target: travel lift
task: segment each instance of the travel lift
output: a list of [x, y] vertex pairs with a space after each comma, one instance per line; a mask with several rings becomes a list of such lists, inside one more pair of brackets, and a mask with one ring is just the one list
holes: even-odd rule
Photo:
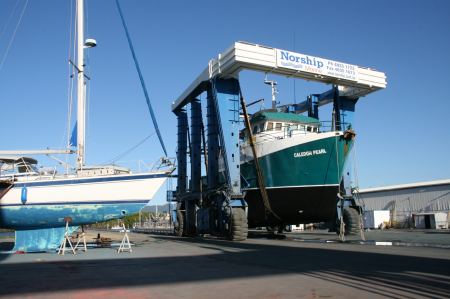
[[[176, 114], [178, 123], [178, 147], [177, 154], [178, 166], [177, 189], [170, 195], [177, 204], [174, 217], [175, 231], [179, 236], [190, 236], [209, 234], [236, 240], [245, 240], [248, 232], [246, 212], [247, 206], [241, 186], [240, 169], [239, 138], [240, 115], [242, 111], [246, 120], [246, 126], [250, 133], [246, 105], [241, 92], [238, 77], [240, 70], [252, 70], [334, 85], [331, 90], [322, 94], [310, 96], [306, 102], [285, 107], [317, 117], [318, 107], [333, 102], [335, 129], [340, 129], [341, 111], [352, 111], [358, 98], [386, 87], [386, 77], [384, 73], [344, 63], [245, 42], [235, 42], [230, 48], [216, 58], [211, 60], [206, 68], [172, 105], [172, 111]], [[344, 205], [357, 205], [352, 196], [342, 196], [338, 194], [338, 216], [341, 221], [340, 231], [343, 240], [343, 230]], [[263, 174], [257, 170], [259, 186], [267, 212], [277, 217], [270, 207], [264, 185]], [[207, 135], [206, 139], [200, 96], [204, 91], [207, 95], [206, 127]], [[187, 172], [187, 157], [188, 153], [190, 157], [190, 177]], [[188, 113], [184, 107], [190, 104], [190, 128], [188, 122]], [[204, 159], [206, 173], [202, 176], [202, 154]], [[259, 161], [254, 149], [254, 161]]]

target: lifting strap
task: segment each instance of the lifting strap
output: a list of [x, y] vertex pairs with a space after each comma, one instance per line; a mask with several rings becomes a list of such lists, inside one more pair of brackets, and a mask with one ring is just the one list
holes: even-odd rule
[[255, 168], [257, 176], [258, 184], [261, 194], [266, 212], [271, 213], [276, 219], [281, 220], [281, 219], [271, 208], [267, 191], [265, 186], [264, 175], [260, 166], [259, 162], [259, 158], [257, 154], [254, 141], [254, 137], [252, 133], [249, 119], [246, 107], [245, 101], [242, 94], [240, 98], [245, 121], [245, 125], [249, 138], [249, 143], [252, 150], [254, 161]]

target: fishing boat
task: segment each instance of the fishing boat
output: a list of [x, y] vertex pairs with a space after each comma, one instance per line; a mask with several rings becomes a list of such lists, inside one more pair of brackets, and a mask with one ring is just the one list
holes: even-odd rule
[[[354, 142], [355, 133], [351, 128], [351, 124], [342, 122], [343, 118], [337, 115], [333, 115], [333, 123], [321, 122], [318, 118], [318, 109], [311, 109], [313, 104], [310, 100], [303, 104], [276, 106], [274, 86], [272, 84], [272, 108], [259, 111], [251, 115], [250, 122], [254, 144], [268, 197], [268, 205], [264, 203], [259, 185], [248, 131], [242, 130], [241, 157], [241, 168], [242, 184], [248, 206], [248, 219], [249, 227], [267, 226], [272, 229], [284, 227], [285, 225], [305, 223], [330, 222], [335, 219], [338, 194], [343, 193], [342, 182], [343, 172]], [[306, 115], [302, 114], [305, 110], [310, 112]], [[327, 95], [333, 95], [333, 89]], [[328, 99], [322, 102], [329, 102], [333, 99]]]
[[[136, 213], [152, 199], [174, 169], [173, 164], [166, 158], [161, 158], [159, 166], [142, 173], [135, 173], [126, 168], [114, 165], [86, 166], [85, 147], [86, 115], [86, 81], [84, 52], [87, 48], [94, 47], [97, 43], [92, 39], [84, 39], [84, 11], [83, 0], [77, 0], [76, 32], [77, 36], [77, 58], [76, 63], [72, 63], [77, 73], [77, 113], [76, 130], [71, 139], [76, 146], [61, 150], [9, 151], [0, 151], [0, 227], [32, 232], [63, 227], [68, 223], [72, 226], [76, 226], [122, 218], [127, 215]], [[60, 173], [47, 168], [37, 168], [38, 163], [34, 155], [41, 155], [64, 154], [76, 154], [76, 165], [73, 172]]]

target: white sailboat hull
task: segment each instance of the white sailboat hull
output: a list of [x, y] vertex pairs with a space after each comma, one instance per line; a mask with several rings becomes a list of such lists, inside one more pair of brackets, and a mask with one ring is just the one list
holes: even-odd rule
[[164, 172], [153, 173], [133, 174], [79, 178], [73, 178], [16, 182], [12, 187], [0, 200], [0, 227], [16, 229], [16, 230], [52, 228], [64, 226], [67, 219], [71, 218], [71, 225], [81, 225], [121, 218], [127, 215], [136, 213], [153, 198], [167, 178], [168, 173]]

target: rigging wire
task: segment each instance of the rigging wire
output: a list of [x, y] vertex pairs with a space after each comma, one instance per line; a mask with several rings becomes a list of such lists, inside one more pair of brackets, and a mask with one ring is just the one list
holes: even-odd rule
[[363, 210], [365, 213], [366, 208], [366, 204], [364, 198], [365, 197], [359, 196], [359, 176], [358, 171], [359, 165], [356, 150], [357, 152], [356, 145], [357, 143], [355, 138], [353, 145], [352, 152], [353, 150], [352, 156], [353, 154], [353, 165], [354, 185], [355, 185], [352, 189], [352, 194], [355, 195], [356, 200], [358, 200], [360, 204], [362, 203]]
[[[69, 31], [68, 54], [68, 83], [67, 98], [68, 98], [67, 105], [66, 139], [67, 137], [66, 145], [66, 149], [71, 147], [70, 143], [72, 130], [71, 123], [72, 122], [73, 102], [74, 89], [75, 67], [71, 62], [75, 52], [76, 48], [76, 44], [75, 39], [77, 32], [77, 26], [74, 26], [76, 21], [74, 17], [77, 11], [77, 7], [74, 1], [70, 1], [69, 5], [70, 7]], [[65, 155], [66, 174], [69, 171], [68, 164], [69, 155]]]
[[[85, 128], [87, 129], [86, 135], [86, 139], [88, 140], [89, 134], [90, 110], [90, 106], [91, 100], [90, 102], [91, 89], [90, 80], [84, 80], [85, 87], [84, 91], [85, 93], [85, 97], [86, 117], [86, 124]], [[85, 141], [84, 149], [85, 147], [85, 153], [87, 149], [87, 145]]]
[[136, 69], [138, 73], [141, 84], [146, 100], [147, 105], [149, 109], [152, 121], [159, 140], [162, 148], [166, 157], [167, 157], [167, 152], [161, 135], [151, 103], [149, 97], [145, 83], [140, 69], [134, 49], [123, 14], [118, 0], [116, 0], [116, 3], [126, 35], [131, 53], [134, 61]]
[[[294, 104], [296, 104], [296, 80], [297, 82], [296, 78], [293, 78], [293, 92], [294, 100]], [[293, 38], [293, 49], [295, 53], [296, 50], [296, 33], [294, 29]]]
[[5, 32], [9, 25], [10, 21], [11, 21], [14, 14], [20, 1], [16, 1], [15, 4], [15, 5], [6, 23], [5, 24], [5, 25], [0, 34], [0, 41], [3, 36]]
[[338, 193], [340, 194], [342, 190], [341, 191], [341, 187], [340, 180], [341, 182], [340, 169], [339, 164], [338, 141], [338, 137], [336, 136], [334, 136], [335, 142], [336, 161], [337, 177], [337, 182], [339, 187], [338, 188]]
[[353, 145], [353, 166], [354, 178], [355, 182], [354, 183], [356, 188], [359, 189], [359, 184], [358, 163], [356, 151], [356, 144], [357, 144], [356, 140], [354, 140]]
[[[86, 123], [85, 128], [86, 140], [89, 140], [90, 127], [89, 122], [90, 124], [90, 115], [91, 91], [91, 87], [90, 80], [92, 73], [90, 66], [90, 52], [88, 47], [85, 52], [85, 56], [86, 64], [85, 62], [84, 72], [85, 76], [83, 79], [85, 87], [84, 90], [85, 94], [84, 99], [85, 99], [86, 115]], [[85, 17], [85, 38], [89, 36], [89, 1], [85, 0], [85, 9], [84, 13]], [[85, 141], [84, 149], [86, 153], [88, 143]]]
[[72, 46], [73, 38], [72, 32], [73, 28], [73, 5], [74, 4], [70, 3], [69, 33], [68, 56], [68, 86], [67, 95], [68, 99], [66, 131], [67, 141], [66, 147], [69, 148], [70, 146], [71, 124], [72, 112], [73, 90], [73, 84], [74, 72], [73, 74], [74, 67], [70, 62], [72, 58], [72, 54], [71, 50]]
[[85, 19], [85, 32], [88, 37], [89, 35], [89, 1], [87, 0], [85, 0], [85, 13], [84, 11]]
[[104, 164], [110, 164], [118, 160], [119, 160], [133, 151], [140, 146], [156, 133], [156, 131], [153, 131], [153, 132], [140, 141], [135, 145], [130, 148], [107, 162], [103, 163]]
[[8, 55], [10, 49], [12, 45], [16, 35], [18, 29], [20, 25], [24, 14], [28, 5], [29, 0], [26, 0], [25, 4], [21, 12], [20, 16], [13, 33], [11, 38], [4, 55], [0, 63], [0, 71], [2, 70], [4, 63]]

